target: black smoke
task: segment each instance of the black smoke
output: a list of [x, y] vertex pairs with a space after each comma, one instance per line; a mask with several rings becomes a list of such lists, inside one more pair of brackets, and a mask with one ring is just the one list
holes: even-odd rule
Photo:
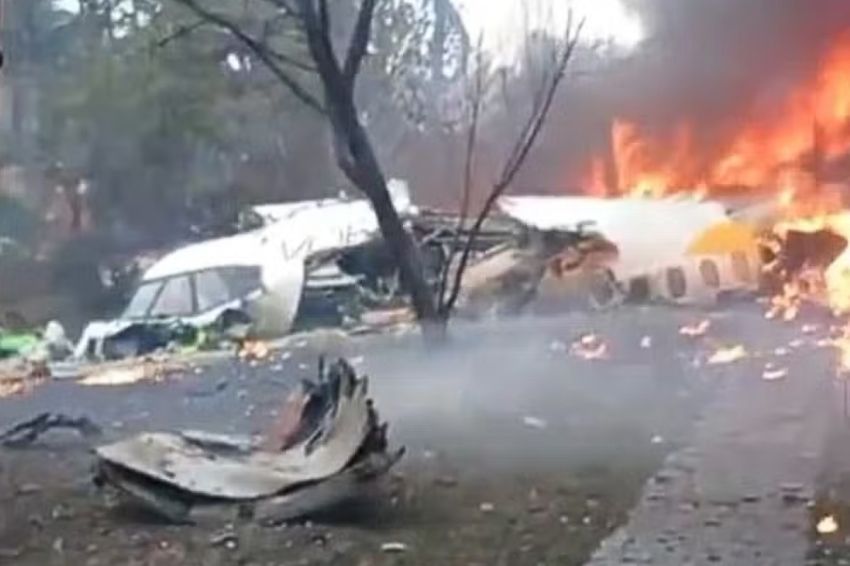
[[627, 0], [629, 8], [641, 15], [648, 37], [634, 53], [602, 56], [586, 51], [574, 61], [571, 82], [563, 90], [539, 148], [519, 182], [521, 191], [575, 192], [589, 155], [606, 150], [609, 139], [609, 125], [614, 117], [624, 117], [640, 124], [645, 131], [660, 139], [672, 134], [677, 124], [687, 120], [694, 128], [697, 147], [721, 147], [753, 113], [769, 115], [779, 109], [793, 87], [814, 76], [820, 59], [843, 33], [850, 33], [850, 0]]

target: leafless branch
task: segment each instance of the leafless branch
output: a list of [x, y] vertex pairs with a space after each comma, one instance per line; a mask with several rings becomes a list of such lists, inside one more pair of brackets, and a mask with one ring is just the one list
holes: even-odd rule
[[376, 0], [362, 0], [356, 24], [354, 29], [344, 65], [343, 73], [347, 82], [352, 86], [359, 72], [363, 60], [366, 54], [371, 35], [371, 28], [376, 4]]
[[267, 45], [244, 32], [239, 26], [224, 16], [206, 9], [198, 4], [196, 0], [174, 0], [189, 9], [200, 18], [205, 21], [218, 26], [228, 31], [249, 49], [269, 70], [276, 78], [298, 98], [311, 108], [320, 113], [325, 113], [325, 109], [319, 100], [285, 70], [280, 65], [280, 54], [270, 49]]
[[198, 20], [190, 24], [180, 26], [173, 32], [159, 39], [156, 43], [156, 47], [163, 48], [175, 40], [180, 39], [191, 34], [193, 32], [209, 23], [203, 19], [198, 19]]
[[319, 12], [319, 22], [322, 30], [329, 36], [331, 27], [330, 16], [328, 7], [327, 0], [318, 0]]
[[459, 264], [454, 276], [452, 291], [443, 308], [446, 313], [451, 312], [455, 305], [460, 294], [462, 279], [478, 236], [484, 223], [489, 216], [498, 200], [510, 186], [526, 160], [544, 126], [556, 94], [561, 83], [566, 75], [566, 69], [573, 55], [585, 22], [581, 21], [573, 34], [572, 15], [570, 13], [565, 34], [565, 46], [557, 62], [557, 66], [541, 85], [543, 96], [534, 98], [540, 101], [534, 107], [527, 123], [523, 128], [522, 133], [513, 147], [498, 180], [494, 185], [479, 214], [468, 238]]
[[448, 286], [450, 270], [459, 248], [461, 235], [468, 219], [475, 168], [475, 157], [479, 127], [479, 120], [484, 100], [484, 79], [483, 36], [480, 36], [476, 50], [476, 61], [474, 81], [470, 91], [470, 110], [469, 125], [466, 142], [463, 191], [459, 217], [449, 250], [449, 254], [444, 264], [439, 278], [438, 299], [437, 305], [442, 309], [445, 302], [445, 296]]
[[272, 5], [285, 12], [286, 14], [300, 19], [300, 12], [295, 4], [293, 4], [292, 0], [263, 0]]

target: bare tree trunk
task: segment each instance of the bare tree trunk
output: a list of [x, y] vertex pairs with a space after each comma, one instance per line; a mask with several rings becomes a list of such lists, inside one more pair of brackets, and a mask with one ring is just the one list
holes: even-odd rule
[[[251, 36], [236, 22], [204, 7], [196, 0], [174, 0], [193, 11], [202, 21], [214, 24], [227, 30], [244, 44], [274, 75], [282, 84], [307, 105], [328, 117], [334, 137], [334, 149], [338, 164], [347, 177], [367, 198], [373, 207], [381, 233], [387, 243], [398, 268], [403, 283], [410, 294], [411, 302], [427, 339], [440, 339], [444, 333], [435, 298], [428, 284], [419, 249], [406, 229], [392, 201], [383, 172], [357, 110], [354, 93], [356, 80], [367, 52], [377, 0], [361, 0], [354, 30], [343, 61], [337, 55], [333, 45], [328, 0], [266, 0], [294, 17], [303, 32], [314, 65], [305, 65], [273, 49], [263, 40]], [[321, 101], [303, 87], [293, 73], [293, 69], [315, 71], [322, 85], [324, 97]]]
[[427, 339], [442, 339], [444, 320], [440, 318], [433, 292], [428, 284], [419, 248], [405, 227], [391, 199], [383, 173], [367, 134], [357, 115], [350, 92], [346, 92], [347, 85], [334, 80], [325, 81], [326, 95], [326, 104], [335, 137], [335, 150], [340, 168], [357, 188], [366, 195], [375, 212], [381, 232], [397, 265], [403, 284], [409, 293], [412, 305]]

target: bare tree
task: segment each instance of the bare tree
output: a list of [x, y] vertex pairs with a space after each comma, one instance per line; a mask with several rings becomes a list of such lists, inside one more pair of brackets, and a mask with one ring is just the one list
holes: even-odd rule
[[[472, 86], [469, 92], [469, 123], [466, 144], [466, 161], [461, 201], [460, 216], [455, 237], [438, 286], [438, 312], [441, 319], [447, 320], [456, 306], [461, 291], [463, 278], [482, 228], [500, 198], [511, 186], [527, 159], [545, 125], [557, 92], [565, 77], [568, 65], [575, 51], [584, 21], [575, 26], [570, 12], [561, 40], [545, 60], [534, 62], [527, 51], [526, 56], [526, 65], [529, 69], [537, 64], [540, 68], [535, 70], [538, 76], [531, 86], [532, 103], [530, 112], [509, 152], [498, 176], [491, 188], [462, 246], [460, 235], [468, 221], [471, 198], [479, 124], [487, 95], [486, 71], [479, 41]], [[505, 106], [509, 107], [503, 77], [502, 83]], [[526, 33], [526, 42], [530, 43], [531, 33]]]
[[[305, 42], [311, 63], [300, 61], [275, 49], [263, 38], [253, 36], [234, 18], [208, 8], [198, 0], [173, 0], [189, 9], [202, 20], [226, 30], [242, 43], [288, 89], [305, 104], [326, 116], [331, 126], [337, 163], [345, 175], [369, 200], [375, 212], [381, 232], [398, 267], [402, 281], [410, 294], [412, 305], [427, 337], [436, 337], [442, 332], [435, 298], [427, 282], [419, 249], [406, 229], [392, 202], [385, 177], [355, 103], [355, 87], [364, 58], [367, 54], [375, 11], [378, 0], [361, 0], [349, 41], [341, 57], [337, 55], [328, 0], [264, 0], [290, 19]], [[314, 70], [321, 86], [322, 96], [315, 96], [300, 78], [306, 69]]]
[[[252, 34], [240, 20], [222, 11], [211, 10], [200, 0], [172, 0], [195, 14], [200, 22], [216, 26], [230, 33], [271, 72], [278, 82], [305, 104], [326, 117], [331, 127], [337, 163], [345, 175], [369, 200], [375, 212], [381, 232], [397, 265], [403, 283], [410, 294], [411, 302], [427, 338], [442, 338], [447, 321], [458, 299], [464, 272], [469, 262], [478, 234], [499, 198], [512, 184], [539, 136], [576, 45], [581, 26], [574, 28], [570, 17], [561, 50], [547, 65], [534, 92], [531, 111], [465, 242], [457, 238], [452, 247], [449, 266], [458, 258], [456, 269], [443, 269], [436, 294], [428, 283], [420, 251], [393, 205], [384, 174], [356, 105], [355, 89], [364, 59], [367, 55], [378, 0], [360, 0], [353, 29], [346, 46], [335, 45], [336, 33], [328, 0], [261, 0], [276, 11], [276, 19], [288, 21], [305, 45], [308, 60], [300, 59], [276, 48], [264, 34]], [[472, 88], [471, 123], [467, 139], [467, 165], [465, 169], [461, 227], [468, 221], [479, 121], [486, 95], [481, 50], [479, 45], [475, 84]], [[322, 88], [318, 96], [309, 87], [307, 82], [316, 77]], [[199, 26], [193, 23], [190, 28], [178, 30], [181, 35]]]

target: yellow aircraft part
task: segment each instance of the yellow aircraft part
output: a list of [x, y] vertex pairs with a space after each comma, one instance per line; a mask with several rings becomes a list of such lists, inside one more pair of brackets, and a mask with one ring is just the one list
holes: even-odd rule
[[730, 221], [715, 224], [702, 232], [693, 240], [687, 250], [688, 255], [725, 255], [735, 251], [741, 251], [745, 253], [756, 253], [758, 248], [758, 242], [755, 234], [748, 226]]

